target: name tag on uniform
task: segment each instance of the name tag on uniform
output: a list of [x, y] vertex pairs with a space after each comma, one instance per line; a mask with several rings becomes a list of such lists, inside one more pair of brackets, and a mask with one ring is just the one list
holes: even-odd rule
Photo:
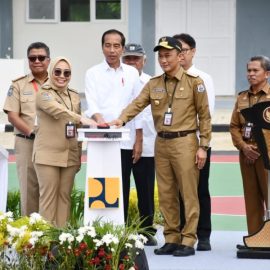
[[165, 112], [164, 114], [164, 118], [163, 125], [167, 126], [171, 126], [172, 124], [172, 119], [173, 113], [171, 112]]

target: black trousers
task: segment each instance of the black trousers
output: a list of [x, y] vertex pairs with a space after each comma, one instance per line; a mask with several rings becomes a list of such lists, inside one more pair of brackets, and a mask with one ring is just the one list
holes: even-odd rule
[[[200, 171], [199, 179], [198, 192], [199, 201], [200, 207], [200, 213], [198, 225], [197, 230], [197, 235], [199, 240], [204, 239], [209, 239], [210, 237], [211, 232], [212, 228], [211, 223], [211, 199], [209, 189], [209, 180], [210, 166], [211, 148], [209, 148], [207, 152], [207, 157], [205, 165]], [[180, 224], [181, 229], [184, 227], [185, 223], [185, 217], [184, 206], [183, 202], [180, 197], [180, 212], [181, 226]]]
[[141, 157], [137, 163], [135, 164], [132, 163], [132, 150], [125, 150], [121, 149], [122, 178], [123, 194], [124, 204], [124, 212], [125, 222], [127, 221], [129, 204], [130, 184], [131, 170], [133, 173], [137, 192], [138, 200], [138, 207], [141, 220], [143, 220], [141, 228], [149, 227], [147, 230], [150, 232], [155, 232], [156, 230], [152, 227], [153, 223], [154, 215], [154, 197], [155, 175], [155, 170], [154, 157]]

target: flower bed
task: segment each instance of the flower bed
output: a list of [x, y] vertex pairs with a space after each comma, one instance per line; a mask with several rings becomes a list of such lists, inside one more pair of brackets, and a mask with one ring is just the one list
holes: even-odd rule
[[[136, 258], [140, 253], [143, 254], [144, 244], [147, 240], [144, 236], [138, 233], [138, 226], [132, 226], [126, 227], [117, 225], [99, 220], [93, 222], [92, 226], [84, 226], [79, 228], [67, 227], [63, 229], [59, 229], [54, 227], [48, 223], [38, 214], [34, 213], [29, 217], [22, 217], [15, 220], [11, 211], [6, 213], [0, 213], [0, 269], [19, 269], [23, 270], [60, 269], [79, 269], [111, 270], [138, 269]], [[144, 269], [148, 269], [147, 260], [146, 260]]]

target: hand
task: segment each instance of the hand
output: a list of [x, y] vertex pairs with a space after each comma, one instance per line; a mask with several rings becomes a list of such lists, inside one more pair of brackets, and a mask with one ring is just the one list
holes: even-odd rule
[[257, 150], [257, 146], [252, 145], [250, 144], [246, 144], [242, 149], [242, 151], [245, 156], [249, 161], [250, 164], [250, 161], [254, 161], [253, 163], [259, 158], [260, 154]]
[[111, 126], [116, 126], [114, 127], [119, 128], [123, 126], [124, 122], [120, 119], [115, 119], [117, 120], [114, 120], [108, 123], [110, 127]]
[[133, 152], [132, 156], [133, 160], [133, 164], [134, 164], [140, 159], [142, 152], [142, 141], [139, 141], [137, 139], [133, 147]]
[[196, 159], [195, 163], [196, 163], [199, 170], [201, 170], [204, 166], [206, 161], [207, 155], [207, 150], [206, 152], [203, 148], [199, 147], [199, 149], [197, 151], [196, 155]]
[[80, 122], [84, 125], [88, 125], [94, 127], [98, 126], [97, 125], [96, 121], [95, 121], [92, 119], [85, 117], [82, 116], [80, 120]]

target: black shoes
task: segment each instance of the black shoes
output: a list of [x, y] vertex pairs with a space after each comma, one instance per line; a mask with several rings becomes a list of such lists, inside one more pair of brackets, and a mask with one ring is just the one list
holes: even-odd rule
[[187, 246], [183, 245], [179, 245], [178, 249], [173, 252], [173, 256], [180, 257], [184, 257], [192, 255], [195, 255], [195, 249], [192, 247]]
[[171, 255], [176, 251], [179, 246], [178, 244], [174, 243], [165, 243], [161, 248], [153, 250], [155, 251], [153, 252], [157, 255]]
[[236, 247], [238, 250], [243, 250], [248, 248], [245, 246], [245, 245], [237, 244]]
[[143, 245], [148, 246], [156, 246], [157, 245], [157, 241], [155, 237], [151, 235], [147, 235], [146, 237], [148, 241]]
[[209, 251], [211, 250], [211, 246], [210, 241], [209, 239], [202, 239], [198, 241], [197, 247], [197, 251]]

